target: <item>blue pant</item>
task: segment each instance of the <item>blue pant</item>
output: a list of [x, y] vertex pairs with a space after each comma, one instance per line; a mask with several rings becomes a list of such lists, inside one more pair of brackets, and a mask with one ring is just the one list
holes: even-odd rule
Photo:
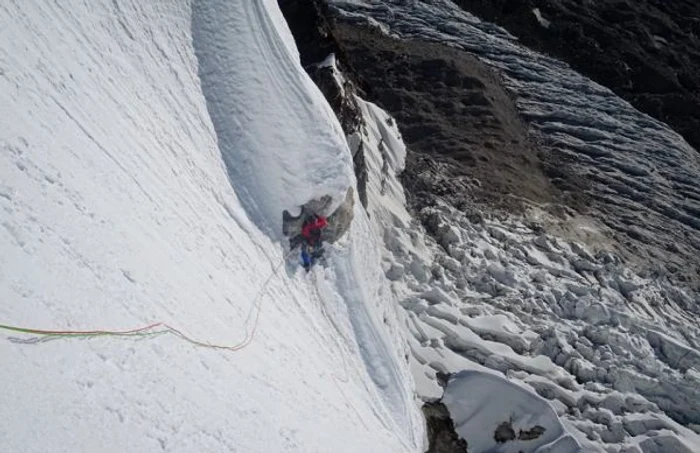
[[312, 258], [305, 248], [303, 248], [301, 252], [301, 255], [302, 263], [305, 268], [309, 268], [311, 266], [312, 262]]

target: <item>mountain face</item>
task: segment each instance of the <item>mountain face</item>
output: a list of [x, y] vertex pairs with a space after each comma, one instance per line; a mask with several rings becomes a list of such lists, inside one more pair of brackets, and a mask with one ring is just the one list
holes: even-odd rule
[[[697, 257], [700, 249], [700, 195], [694, 182], [700, 169], [700, 160], [693, 147], [667, 125], [639, 111], [608, 88], [581, 74], [563, 62], [531, 50], [505, 29], [473, 16], [449, 1], [280, 1], [299, 46], [303, 63], [313, 76], [319, 76], [315, 64], [332, 52], [347, 89], [383, 107], [395, 119], [407, 148], [406, 167], [400, 176], [413, 217], [428, 234], [417, 238], [412, 232], [418, 225], [388, 225], [385, 231], [385, 272], [406, 313], [414, 380], [428, 416], [432, 451], [464, 451], [456, 431], [477, 451], [543, 451], [692, 452], [699, 448], [698, 400], [699, 333], [695, 319], [699, 310]], [[560, 420], [535, 423], [525, 396], [512, 397], [513, 405], [498, 397], [510, 390], [476, 379], [476, 387], [492, 396], [479, 403], [480, 392], [467, 397], [464, 370], [502, 376], [547, 400]], [[545, 432], [557, 431], [559, 422], [574, 438], [558, 437], [553, 451], [521, 439], [547, 425]], [[338, 100], [338, 90], [325, 91], [331, 105], [349, 105]], [[356, 171], [363, 152], [361, 145], [355, 153]], [[335, 108], [338, 115], [348, 115], [352, 108]], [[442, 400], [452, 417], [447, 423]]]
[[570, 64], [574, 69], [608, 88], [643, 112], [667, 124], [685, 138], [696, 150], [700, 150], [700, 83], [697, 76], [700, 66], [700, 4], [691, 0], [667, 2], [611, 0], [589, 2], [561, 1], [455, 0], [456, 4], [479, 17], [502, 26], [529, 47], [549, 54]]
[[[694, 453], [700, 450], [700, 329], [698, 325], [698, 155], [680, 135], [557, 59], [532, 51], [502, 27], [479, 19], [447, 0], [212, 0], [51, 2], [27, 0], [0, 4], [0, 184], [0, 346], [4, 367], [0, 377], [0, 446], [8, 452], [305, 452]], [[300, 227], [297, 214], [310, 211], [327, 215], [332, 225], [321, 261], [306, 273], [288, 239]], [[542, 27], [549, 23], [544, 8], [534, 15]]]
[[[371, 84], [378, 100], [383, 97], [387, 108], [392, 105], [406, 132], [408, 144], [424, 155], [446, 154], [450, 165], [454, 160], [476, 180], [472, 185], [490, 185], [510, 198], [524, 197], [558, 212], [569, 208], [598, 222], [615, 249], [642, 270], [656, 272], [660, 264], [671, 277], [697, 288], [699, 268], [700, 195], [694, 182], [699, 166], [697, 153], [667, 126], [644, 115], [606, 89], [573, 71], [560, 62], [533, 52], [520, 45], [504, 30], [470, 16], [448, 2], [396, 2], [384, 7], [371, 2], [359, 3], [332, 2], [337, 23], [358, 24], [377, 30], [384, 26], [395, 39], [443, 43], [476, 57], [502, 77], [504, 88], [512, 98], [512, 106], [488, 92], [480, 107], [463, 96], [465, 89], [461, 80], [457, 87], [438, 81], [424, 83], [444, 92], [410, 106], [391, 104], [412, 88], [403, 86], [407, 71], [397, 63], [389, 62], [386, 72], [377, 63], [384, 55], [365, 61], [366, 54], [352, 39], [344, 41], [343, 48], [356, 71], [363, 67], [361, 78]], [[523, 149], [524, 137], [512, 137], [519, 121], [526, 122], [531, 141], [539, 142], [537, 148]], [[464, 125], [480, 139], [460, 139], [454, 135], [455, 123]], [[422, 123], [426, 133], [411, 133], [415, 128], [412, 118], [420, 115], [424, 111], [431, 119]], [[434, 137], [440, 144], [433, 147], [417, 144], [427, 136]], [[501, 146], [490, 152], [487, 147], [499, 134]], [[489, 112], [477, 122], [470, 119], [478, 109]], [[503, 119], [509, 108], [515, 108], [519, 114], [507, 121]], [[362, 15], [368, 16], [379, 25], [368, 24]], [[500, 132], [489, 133], [490, 123]], [[463, 100], [469, 107], [452, 105]], [[402, 54], [411, 55], [411, 48], [404, 48]], [[484, 178], [483, 167], [486, 171], [498, 167]], [[432, 112], [441, 112], [442, 121]], [[482, 77], [484, 85], [489, 86], [488, 80]], [[476, 67], [466, 61], [463, 66]]]

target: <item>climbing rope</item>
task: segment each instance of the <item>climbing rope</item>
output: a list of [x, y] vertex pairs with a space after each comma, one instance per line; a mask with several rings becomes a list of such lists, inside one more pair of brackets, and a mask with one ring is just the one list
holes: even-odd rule
[[[23, 338], [10, 337], [10, 341], [28, 344], [42, 342], [62, 338], [90, 338], [107, 336], [112, 337], [147, 337], [165, 334], [172, 334], [193, 345], [213, 349], [232, 351], [238, 351], [249, 345], [253, 340], [256, 334], [262, 309], [263, 295], [273, 277], [278, 274], [279, 269], [294, 251], [289, 251], [273, 269], [271, 273], [259, 289], [249, 309], [245, 322], [246, 334], [243, 340], [236, 344], [230, 345], [216, 344], [196, 339], [169, 324], [161, 322], [152, 323], [144, 326], [126, 330], [53, 330], [30, 328], [4, 324], [0, 324], [0, 330], [8, 331], [23, 334], [33, 335], [36, 337], [27, 339]], [[254, 310], [255, 314], [252, 328], [249, 332], [249, 323]]]

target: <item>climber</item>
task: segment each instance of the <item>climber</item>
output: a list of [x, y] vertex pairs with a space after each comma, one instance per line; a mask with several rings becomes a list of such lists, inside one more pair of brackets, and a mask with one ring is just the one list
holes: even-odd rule
[[301, 257], [304, 268], [308, 271], [315, 261], [318, 258], [323, 254], [324, 250], [322, 246], [322, 230], [328, 226], [328, 222], [326, 217], [317, 215], [310, 215], [304, 222], [300, 233], [290, 239], [290, 248], [292, 249], [301, 244]]
[[322, 216], [314, 215], [308, 219], [304, 223], [301, 234], [309, 245], [314, 245], [321, 240], [322, 229], [327, 227], [328, 223], [326, 217]]
[[321, 241], [322, 229], [328, 226], [328, 222], [326, 217], [313, 214], [305, 219], [302, 225], [300, 234], [293, 236], [290, 240], [290, 250], [301, 244], [315, 245], [316, 243]]

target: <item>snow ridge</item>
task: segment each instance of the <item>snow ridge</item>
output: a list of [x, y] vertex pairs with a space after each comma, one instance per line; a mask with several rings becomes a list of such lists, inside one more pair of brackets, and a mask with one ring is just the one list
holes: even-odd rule
[[[565, 429], [552, 408], [545, 400], [529, 392], [525, 389], [494, 374], [470, 370], [458, 373], [448, 382], [443, 400], [452, 415], [457, 431], [463, 439], [469, 439], [469, 448], [473, 451], [507, 453], [559, 453], [582, 452], [581, 447]], [[493, 395], [498, 395], [498, 404], [494, 404]], [[496, 425], [496, 431], [483, 428]], [[503, 413], [509, 414], [509, 418], [503, 421]], [[495, 437], [494, 432], [500, 433]]]
[[[283, 17], [274, 17], [267, 11], [279, 9], [274, 4], [271, 9], [259, 1], [244, 2], [240, 9], [229, 8], [224, 2], [197, 1], [193, 5], [192, 26], [193, 44], [198, 60], [202, 88], [217, 135], [217, 139], [233, 185], [248, 213], [258, 225], [279, 235], [281, 231], [281, 211], [286, 210], [294, 211], [311, 200], [330, 194], [334, 202], [327, 208], [330, 214], [345, 198], [345, 193], [354, 181], [349, 151], [337, 120], [315, 85], [300, 66], [298, 52], [289, 53], [295, 46]], [[282, 108], [268, 112], [264, 122], [247, 110], [250, 106], [281, 104]], [[240, 58], [240, 49], [253, 42], [259, 53], [248, 58]]]

